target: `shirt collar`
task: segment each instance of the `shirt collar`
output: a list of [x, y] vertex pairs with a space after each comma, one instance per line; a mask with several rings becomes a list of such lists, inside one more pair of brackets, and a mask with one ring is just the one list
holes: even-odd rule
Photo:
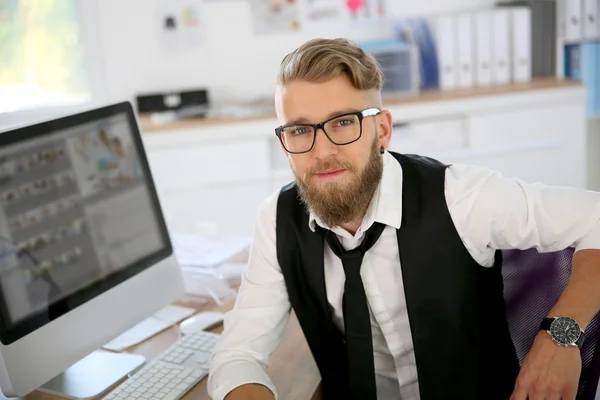
[[[367, 230], [374, 222], [378, 222], [399, 229], [401, 225], [402, 213], [402, 187], [403, 175], [401, 165], [390, 153], [386, 151], [383, 156], [384, 162], [382, 177], [367, 211], [360, 228], [355, 235], [358, 235]], [[310, 209], [309, 216], [309, 226], [312, 231], [315, 231], [315, 223], [326, 229], [331, 229], [337, 233], [341, 228], [337, 227], [331, 228], [324, 224], [320, 218]]]

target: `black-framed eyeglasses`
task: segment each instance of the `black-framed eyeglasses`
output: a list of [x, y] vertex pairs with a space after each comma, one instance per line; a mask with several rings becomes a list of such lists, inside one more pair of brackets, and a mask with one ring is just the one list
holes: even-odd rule
[[299, 154], [311, 151], [314, 146], [316, 139], [316, 132], [321, 128], [330, 141], [338, 146], [347, 145], [360, 139], [362, 135], [362, 122], [364, 118], [377, 115], [382, 111], [376, 108], [370, 108], [363, 111], [352, 112], [333, 117], [327, 120], [317, 124], [292, 124], [281, 126], [275, 129], [276, 135], [287, 152], [293, 154]]

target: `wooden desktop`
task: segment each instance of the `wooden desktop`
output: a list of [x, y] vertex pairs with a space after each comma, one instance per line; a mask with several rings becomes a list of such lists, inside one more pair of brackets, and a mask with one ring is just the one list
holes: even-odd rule
[[[289, 400], [320, 400], [320, 376], [315, 363], [299, 325], [296, 316], [292, 313], [287, 326], [284, 339], [279, 347], [272, 355], [270, 365], [267, 370], [277, 390], [279, 398]], [[126, 350], [126, 352], [144, 355], [149, 362], [178, 339], [178, 331], [174, 328], [170, 328], [141, 343]], [[210, 400], [207, 390], [207, 378], [205, 378], [183, 397], [182, 400]], [[232, 303], [222, 306], [218, 306], [213, 302], [201, 305], [194, 302], [177, 302], [178, 305], [195, 308], [199, 311], [226, 311], [233, 307]], [[20, 399], [26, 400], [58, 400], [64, 398], [40, 392], [35, 392]], [[210, 330], [216, 333], [222, 332], [222, 325]], [[7, 399], [0, 395], [1, 400]]]

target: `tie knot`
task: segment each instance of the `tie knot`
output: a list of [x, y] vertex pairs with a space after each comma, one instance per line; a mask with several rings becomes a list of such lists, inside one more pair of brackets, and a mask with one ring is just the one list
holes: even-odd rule
[[324, 230], [325, 239], [334, 253], [342, 260], [346, 260], [362, 258], [367, 251], [371, 248], [381, 235], [385, 227], [385, 225], [376, 222], [368, 229], [362, 242], [359, 246], [351, 250], [345, 250], [334, 232], [330, 230]]
[[362, 258], [363, 256], [363, 252], [361, 247], [360, 246], [351, 250], [348, 250], [341, 252], [340, 257], [341, 260], [347, 260], [351, 259]]

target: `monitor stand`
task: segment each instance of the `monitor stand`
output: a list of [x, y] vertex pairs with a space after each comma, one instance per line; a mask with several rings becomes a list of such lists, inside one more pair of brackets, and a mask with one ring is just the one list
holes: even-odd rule
[[145, 363], [145, 356], [122, 353], [113, 353], [99, 350], [92, 353], [75, 364], [59, 375], [48, 382], [38, 389], [39, 391], [71, 399], [90, 399], [98, 397], [114, 386]]

